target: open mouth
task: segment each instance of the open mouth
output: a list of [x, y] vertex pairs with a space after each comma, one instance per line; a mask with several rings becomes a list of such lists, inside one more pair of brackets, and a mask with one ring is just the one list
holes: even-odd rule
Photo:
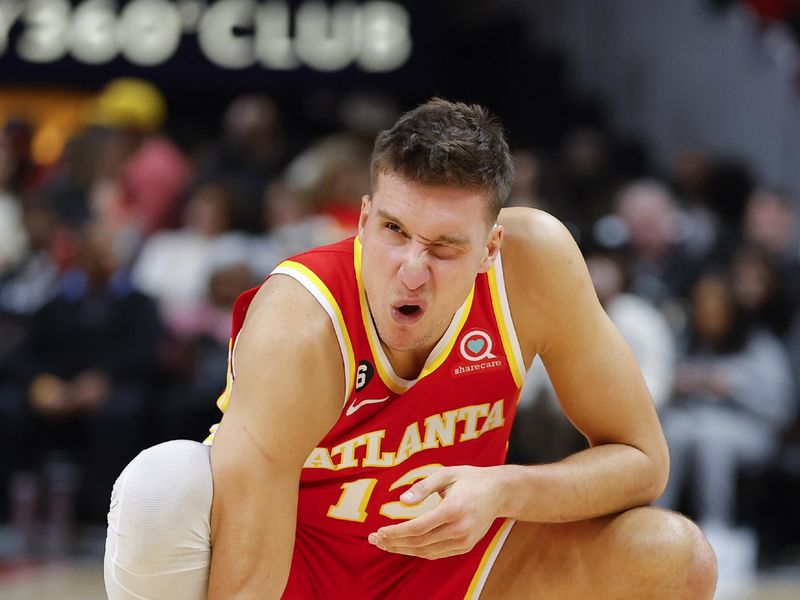
[[391, 311], [393, 319], [398, 323], [403, 324], [413, 324], [421, 318], [425, 310], [424, 304], [410, 304], [398, 304], [393, 306]]

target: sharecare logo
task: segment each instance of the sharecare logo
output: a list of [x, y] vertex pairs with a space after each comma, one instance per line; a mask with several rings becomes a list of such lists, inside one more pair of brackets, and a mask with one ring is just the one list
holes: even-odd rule
[[476, 329], [467, 333], [462, 337], [459, 348], [461, 357], [469, 361], [465, 364], [460, 364], [453, 369], [452, 375], [456, 377], [483, 372], [499, 368], [504, 364], [502, 360], [492, 353], [493, 341], [491, 337], [486, 331], [480, 329]]
[[489, 358], [497, 358], [492, 352], [493, 341], [489, 334], [482, 330], [478, 329], [470, 332], [463, 336], [460, 345], [460, 352], [462, 357], [471, 362], [477, 362]]
[[459, 376], [491, 370], [501, 367], [504, 363], [500, 360], [491, 360], [483, 362], [456, 366], [453, 371], [453, 375], [458, 377]]

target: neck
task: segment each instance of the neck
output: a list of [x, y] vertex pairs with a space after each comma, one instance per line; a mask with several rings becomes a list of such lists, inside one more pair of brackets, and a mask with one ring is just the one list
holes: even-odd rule
[[430, 353], [437, 342], [434, 342], [418, 349], [401, 351], [399, 350], [393, 350], [381, 341], [382, 348], [395, 373], [400, 377], [409, 380], [413, 380], [417, 378], [421, 372]]

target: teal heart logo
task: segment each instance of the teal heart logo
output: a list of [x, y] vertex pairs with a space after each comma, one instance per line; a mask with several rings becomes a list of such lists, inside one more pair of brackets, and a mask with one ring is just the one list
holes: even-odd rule
[[476, 339], [468, 340], [467, 347], [471, 353], [476, 355], [480, 353], [484, 349], [486, 342], [481, 338], [474, 338]]

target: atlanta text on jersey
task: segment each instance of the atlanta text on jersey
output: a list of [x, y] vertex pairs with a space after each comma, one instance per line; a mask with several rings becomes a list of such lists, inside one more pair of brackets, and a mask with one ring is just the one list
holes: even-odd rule
[[[382, 447], [386, 429], [371, 431], [350, 439], [329, 449], [322, 447], [314, 448], [303, 466], [309, 468], [339, 470], [357, 467], [391, 467], [399, 464], [418, 452], [451, 445], [476, 439], [488, 431], [502, 427], [505, 422], [503, 407], [505, 401], [501, 399], [491, 404], [487, 403], [468, 406], [442, 413], [435, 414], [425, 418], [421, 430], [419, 422], [413, 422], [407, 426], [395, 451], [384, 451]], [[357, 450], [362, 447], [366, 448], [361, 453]], [[456, 438], [459, 430], [461, 434]]]

